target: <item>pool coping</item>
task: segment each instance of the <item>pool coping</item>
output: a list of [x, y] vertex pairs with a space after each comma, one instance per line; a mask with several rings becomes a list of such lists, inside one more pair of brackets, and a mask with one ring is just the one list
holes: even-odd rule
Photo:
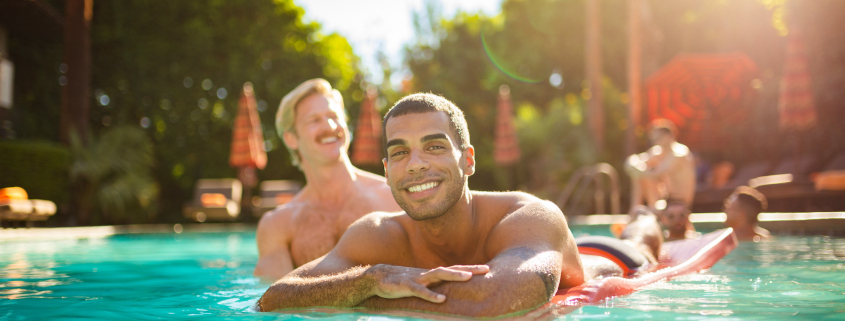
[[172, 233], [176, 234], [185, 232], [198, 233], [231, 232], [244, 232], [255, 231], [256, 225], [247, 223], [197, 223], [193, 224], [146, 224], [124, 225], [102, 226], [34, 228], [0, 229], [0, 241], [11, 240], [28, 240], [32, 239], [45, 240], [65, 239], [74, 238], [99, 238], [122, 234]]
[[[78, 227], [34, 228], [0, 229], [0, 241], [17, 240], [47, 240], [81, 238], [99, 238], [122, 234], [177, 233], [251, 232], [256, 230], [256, 223], [195, 223], [193, 224], [148, 224]], [[773, 233], [794, 235], [817, 234], [834, 235], [845, 234], [845, 212], [806, 212], [804, 213], [761, 213], [759, 217], [761, 227], [768, 229]], [[597, 226], [621, 223], [627, 223], [630, 215], [624, 214], [597, 214], [595, 215], [572, 216], [567, 218], [571, 226]], [[724, 227], [723, 223], [726, 217], [725, 213], [696, 213], [690, 215], [690, 219], [697, 228], [708, 229], [716, 229]]]
[[[819, 234], [833, 236], [845, 236], [845, 212], [804, 212], [800, 213], [761, 213], [758, 217], [760, 226], [777, 235], [804, 235]], [[627, 223], [630, 215], [624, 214], [613, 214], [611, 215], [590, 215], [567, 217], [571, 225], [607, 225], [623, 223]], [[723, 228], [726, 214], [722, 213], [696, 213], [690, 215], [690, 220], [697, 229], [707, 229], [711, 230]]]

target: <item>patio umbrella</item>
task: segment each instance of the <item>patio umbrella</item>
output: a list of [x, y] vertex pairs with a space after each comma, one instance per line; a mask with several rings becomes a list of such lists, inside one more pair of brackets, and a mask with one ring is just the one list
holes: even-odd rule
[[[238, 178], [244, 186], [250, 187], [254, 187], [257, 182], [257, 177], [255, 174], [255, 168], [262, 169], [266, 166], [267, 160], [266, 152], [263, 147], [264, 145], [263, 133], [256, 106], [252, 84], [248, 82], [244, 84], [242, 94], [239, 100], [238, 114], [235, 119], [233, 131], [233, 135], [229, 162], [230, 166], [238, 169]], [[245, 195], [243, 198], [245, 202], [252, 201]], [[250, 190], [245, 188], [245, 194]]]
[[719, 54], [680, 54], [645, 80], [645, 89], [647, 122], [659, 118], [668, 118], [679, 128], [679, 141], [697, 150], [714, 150], [719, 148], [731, 134], [729, 129], [742, 125], [750, 113], [751, 102], [756, 98], [756, 92], [751, 86], [752, 80], [756, 77], [758, 69], [755, 63], [743, 53], [723, 53]]
[[352, 149], [351, 161], [356, 164], [367, 165], [374, 165], [381, 164], [382, 160], [382, 143], [381, 139], [382, 130], [382, 126], [380, 114], [375, 109], [374, 102], [376, 98], [376, 89], [370, 88], [367, 92], [362, 103], [358, 119], [358, 124], [355, 133]]
[[521, 154], [514, 124], [509, 88], [506, 84], [499, 87], [499, 94], [497, 108], [497, 119], [494, 143], [494, 161], [499, 166], [505, 166], [512, 165], [519, 161]]
[[786, 130], [803, 131], [816, 126], [817, 114], [814, 100], [812, 83], [809, 71], [805, 44], [801, 34], [798, 30], [792, 29], [788, 37], [787, 46], [787, 54], [782, 78], [780, 83], [779, 102], [780, 128]]

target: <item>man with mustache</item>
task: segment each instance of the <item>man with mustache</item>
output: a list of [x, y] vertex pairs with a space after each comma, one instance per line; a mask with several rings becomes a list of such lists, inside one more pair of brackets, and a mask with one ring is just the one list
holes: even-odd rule
[[324, 79], [312, 79], [303, 83], [283, 98], [276, 117], [277, 130], [291, 155], [293, 164], [297, 166], [304, 172], [307, 184], [290, 202], [263, 216], [259, 222], [256, 234], [259, 256], [254, 272], [256, 276], [277, 280], [297, 268], [324, 255], [332, 249], [349, 226], [364, 215], [376, 211], [396, 211], [401, 210], [393, 199], [383, 177], [355, 168], [350, 162], [347, 152], [350, 142], [342, 96]]
[[501, 315], [534, 308], [547, 302], [559, 288], [575, 286], [584, 283], [584, 273], [573, 237], [561, 212], [554, 204], [521, 192], [481, 192], [468, 190], [467, 179], [475, 171], [475, 157], [463, 113], [446, 98], [430, 94], [416, 94], [401, 99], [384, 117], [384, 134], [386, 145], [385, 174], [393, 196], [404, 212], [396, 213], [372, 213], [355, 222], [342, 237], [335, 248], [325, 256], [300, 267], [272, 285], [257, 304], [261, 312], [287, 308], [320, 307], [364, 307], [374, 309], [401, 309], [480, 317]]

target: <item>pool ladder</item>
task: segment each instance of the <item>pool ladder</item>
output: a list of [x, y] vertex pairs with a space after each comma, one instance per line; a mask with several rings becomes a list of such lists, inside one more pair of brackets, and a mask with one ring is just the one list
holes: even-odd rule
[[[580, 168], [572, 175], [558, 198], [556, 203], [563, 212], [567, 215], [592, 214], [621, 214], [620, 207], [619, 178], [618, 172], [610, 164], [604, 163], [599, 163], [593, 165], [585, 166]], [[582, 213], [579, 206], [586, 192], [590, 189], [591, 181], [593, 184], [593, 189], [594, 213]], [[605, 207], [606, 203], [605, 198], [605, 183], [601, 176], [606, 176], [609, 182], [610, 206], [610, 212], [605, 212]]]

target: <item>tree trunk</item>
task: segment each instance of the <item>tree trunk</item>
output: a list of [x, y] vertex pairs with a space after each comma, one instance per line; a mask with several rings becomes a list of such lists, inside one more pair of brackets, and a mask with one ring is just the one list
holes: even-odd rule
[[63, 61], [68, 67], [65, 75], [67, 82], [62, 89], [60, 140], [66, 144], [70, 143], [71, 133], [76, 133], [84, 142], [86, 138], [84, 134], [87, 128], [88, 123], [90, 99], [89, 95], [91, 76], [90, 29], [92, 17], [93, 0], [66, 0]]

